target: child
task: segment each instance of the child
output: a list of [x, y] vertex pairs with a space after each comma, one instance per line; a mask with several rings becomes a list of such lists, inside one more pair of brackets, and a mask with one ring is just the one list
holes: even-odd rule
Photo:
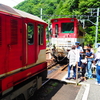
[[82, 63], [80, 67], [78, 67], [82, 69], [82, 74], [81, 81], [86, 81], [85, 74], [86, 72], [87, 60], [86, 58], [81, 60]]
[[92, 55], [92, 51], [91, 53], [89, 48], [88, 50], [87, 48], [86, 52], [86, 56], [89, 57]]

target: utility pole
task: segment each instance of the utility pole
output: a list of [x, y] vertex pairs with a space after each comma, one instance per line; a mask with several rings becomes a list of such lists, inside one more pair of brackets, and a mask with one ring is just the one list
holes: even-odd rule
[[85, 20], [84, 19], [82, 20], [83, 24], [83, 30], [85, 27]]
[[96, 28], [95, 41], [95, 49], [96, 47], [98, 34], [98, 27], [99, 23], [98, 25], [99, 19], [99, 8], [97, 8], [97, 19], [96, 24]]
[[98, 31], [99, 19], [99, 8], [90, 8], [91, 10], [91, 16], [93, 16], [92, 13], [92, 9], [95, 10], [93, 9], [97, 9], [97, 10], [96, 14], [97, 12], [96, 20], [96, 24], [89, 19], [89, 16], [87, 20], [89, 21], [96, 26], [96, 27], [95, 40], [95, 49], [97, 44]]

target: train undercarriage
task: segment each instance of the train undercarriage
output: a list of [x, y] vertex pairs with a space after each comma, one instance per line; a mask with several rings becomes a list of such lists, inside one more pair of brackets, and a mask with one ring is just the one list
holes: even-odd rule
[[7, 91], [10, 91], [8, 90], [2, 93], [0, 97], [2, 97], [0, 100], [27, 100], [34, 95], [34, 92], [39, 89], [42, 85], [43, 80], [46, 79], [47, 75], [47, 70], [45, 70], [42, 72], [37, 74], [37, 75], [30, 77], [26, 80], [15, 86], [10, 88], [11, 90], [11, 91], [7, 93]]

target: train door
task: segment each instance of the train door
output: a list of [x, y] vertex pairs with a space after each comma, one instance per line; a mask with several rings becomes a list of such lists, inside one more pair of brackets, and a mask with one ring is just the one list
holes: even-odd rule
[[5, 27], [5, 16], [1, 14], [0, 15], [0, 75], [4, 73], [5, 73], [6, 65], [6, 54], [7, 56], [6, 47], [6, 40]]
[[35, 22], [33, 21], [27, 20], [26, 23], [27, 30], [26, 31], [26, 37], [27, 41], [26, 39], [27, 42], [26, 46], [27, 50], [26, 48], [27, 55], [26, 53], [27, 57], [26, 56], [27, 59], [27, 64], [31, 64], [36, 62], [36, 51], [37, 49], [36, 44], [36, 40], [35, 27]]
[[8, 57], [7, 60], [8, 58], [8, 63], [7, 67], [8, 69], [6, 70], [10, 71], [18, 69], [22, 67], [22, 30], [21, 32], [22, 28], [22, 22], [21, 18], [14, 17], [10, 16], [6, 16], [6, 28], [7, 42]]

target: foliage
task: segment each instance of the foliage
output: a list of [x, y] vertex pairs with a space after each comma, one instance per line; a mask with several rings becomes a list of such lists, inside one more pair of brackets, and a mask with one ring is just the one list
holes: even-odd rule
[[[94, 26], [90, 21], [86, 20], [89, 18], [89, 20], [90, 20], [94, 23], [96, 23], [96, 17], [92, 17], [97, 15], [95, 14], [97, 13], [91, 13], [90, 15], [91, 10], [88, 8], [96, 8], [100, 7], [100, 0], [26, 0], [22, 2], [13, 8], [19, 9], [24, 11], [35, 15], [39, 17], [40, 17], [40, 10], [42, 7], [43, 11], [42, 13], [43, 15], [42, 19], [48, 22], [48, 20], [55, 18], [68, 17], [75, 17], [82, 20], [83, 19], [85, 19], [85, 29], [86, 33], [85, 38], [85, 45], [86, 43], [90, 43], [94, 44], [95, 40], [96, 26]], [[98, 42], [100, 42], [100, 25], [99, 23], [98, 34]], [[82, 16], [80, 15], [86, 15], [91, 17]], [[97, 12], [97, 10], [93, 10], [93, 12]]]

